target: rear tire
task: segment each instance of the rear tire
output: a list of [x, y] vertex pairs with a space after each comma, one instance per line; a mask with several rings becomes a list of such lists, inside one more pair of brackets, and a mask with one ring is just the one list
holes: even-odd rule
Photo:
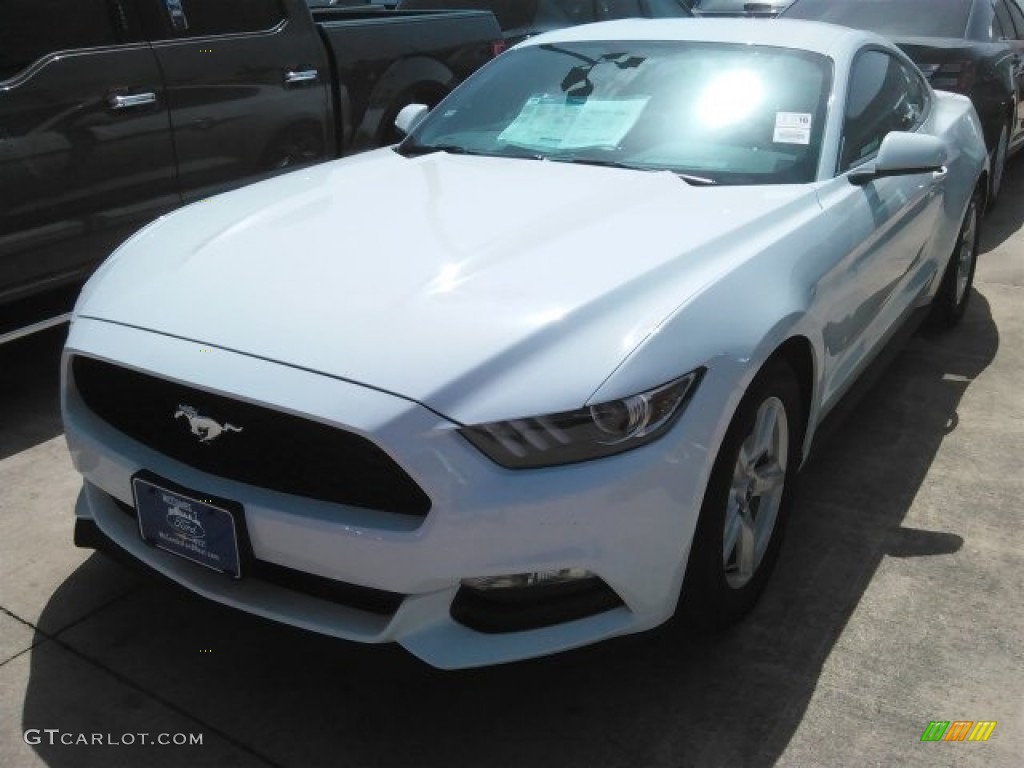
[[770, 361], [749, 386], [730, 423], [709, 479], [687, 566], [682, 603], [684, 616], [706, 629], [724, 629], [741, 619], [751, 610], [762, 593], [776, 561], [796, 485], [804, 428], [805, 410], [795, 372], [784, 360]]
[[981, 233], [983, 198], [981, 189], [976, 189], [967, 207], [955, 245], [948, 262], [941, 284], [933, 302], [931, 313], [933, 324], [942, 329], [952, 328], [960, 322], [966, 310], [970, 298], [976, 266]]
[[989, 209], [995, 205], [1000, 194], [1004, 177], [1008, 153], [1011, 126], [1009, 120], [1002, 125], [996, 146], [990, 156], [990, 173], [988, 203]]

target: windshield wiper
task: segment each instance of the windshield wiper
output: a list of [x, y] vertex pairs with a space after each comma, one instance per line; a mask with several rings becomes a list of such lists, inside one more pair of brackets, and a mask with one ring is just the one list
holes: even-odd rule
[[406, 147], [398, 146], [397, 151], [404, 156], [413, 156], [429, 154], [437, 152], [445, 152], [450, 154], [471, 155], [487, 154], [468, 149], [460, 145], [450, 144], [412, 144]]
[[[544, 159], [556, 162], [563, 162], [599, 166], [651, 172], [655, 171], [672, 170], [670, 169], [633, 163], [617, 160], [562, 155], [564, 156], [548, 156]], [[713, 179], [679, 172], [670, 171], [686, 182], [695, 186], [716, 186], [718, 182]]]
[[509, 142], [505, 142], [500, 149], [494, 152], [494, 155], [500, 157], [507, 157], [517, 159], [521, 159], [542, 160], [547, 159], [545, 155], [530, 147]]
[[719, 182], [713, 179], [680, 172], [674, 172], [677, 177], [694, 186], [713, 186], [718, 185]]
[[499, 157], [591, 165], [649, 172], [668, 170], [687, 183], [696, 186], [713, 186], [719, 184], [715, 179], [674, 171], [670, 169], [618, 160], [567, 155], [546, 155], [532, 151], [525, 147], [509, 144], [506, 149], [519, 150], [513, 152], [503, 151], [491, 152], [469, 149], [458, 144], [441, 144], [413, 144], [403, 148], [401, 144], [395, 150], [404, 156], [417, 156], [440, 152], [445, 152], [450, 154]]
[[660, 169], [649, 166], [631, 163], [625, 161], [608, 159], [574, 156], [576, 155], [549, 155], [544, 158], [549, 161], [576, 164], [582, 164], [642, 171], [655, 171]]
[[[426, 145], [414, 144], [404, 148], [400, 146], [396, 149], [404, 156], [419, 156], [441, 151], [450, 154], [522, 159], [539, 160], [544, 159], [543, 155], [528, 151], [488, 151], [476, 150], [453, 144], [440, 144]], [[525, 150], [525, 148], [512, 147], [516, 150]]]

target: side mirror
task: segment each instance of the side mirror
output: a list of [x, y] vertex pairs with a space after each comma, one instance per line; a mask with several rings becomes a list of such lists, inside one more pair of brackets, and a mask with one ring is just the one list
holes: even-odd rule
[[429, 107], [423, 104], [408, 104], [401, 109], [395, 117], [394, 124], [398, 131], [404, 136], [408, 136], [422, 121], [426, 116], [429, 111]]
[[921, 174], [941, 171], [947, 160], [947, 153], [945, 145], [941, 139], [930, 135], [902, 132], [891, 132], [885, 136], [879, 148], [875, 161], [850, 172], [848, 178], [850, 182], [856, 185], [863, 185], [882, 177]]

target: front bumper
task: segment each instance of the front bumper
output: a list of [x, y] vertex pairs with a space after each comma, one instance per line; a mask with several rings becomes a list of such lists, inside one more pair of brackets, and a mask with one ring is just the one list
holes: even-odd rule
[[[62, 394], [65, 429], [74, 464], [86, 481], [75, 511], [81, 530], [97, 532], [132, 557], [200, 595], [255, 614], [333, 636], [365, 642], [396, 641], [429, 664], [444, 668], [479, 666], [547, 654], [655, 626], [674, 613], [711, 458], [705, 446], [717, 445], [715, 408], [701, 408], [701, 390], [670, 433], [655, 443], [622, 455], [576, 465], [525, 471], [506, 470], [490, 462], [456, 432], [456, 425], [417, 403], [346, 381], [211, 346], [92, 319], [79, 318], [73, 323], [65, 352]], [[89, 410], [77, 393], [68, 363], [73, 355], [85, 355], [354, 432], [372, 441], [389, 454], [425, 491], [433, 503], [427, 517], [417, 518], [298, 497], [204, 473], [154, 451], [120, 433]], [[395, 611], [365, 611], [258, 578], [231, 579], [143, 543], [128, 508], [132, 503], [131, 476], [146, 469], [173, 483], [241, 503], [253, 557], [275, 567], [397, 596]], [[478, 632], [453, 619], [451, 608], [463, 578], [580, 567], [597, 575], [622, 601], [618, 607], [550, 626], [518, 631]], [[167, 429], [183, 427], [168, 414]]]

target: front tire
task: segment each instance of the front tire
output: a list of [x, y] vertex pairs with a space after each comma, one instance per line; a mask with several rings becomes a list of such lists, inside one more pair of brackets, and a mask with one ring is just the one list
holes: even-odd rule
[[957, 239], [932, 308], [932, 315], [934, 322], [938, 327], [948, 329], [953, 327], [961, 321], [970, 298], [976, 266], [980, 241], [983, 200], [981, 190], [975, 190], [966, 210]]
[[792, 367], [780, 359], [768, 363], [748, 388], [731, 421], [711, 473], [691, 550], [684, 584], [682, 608], [688, 619], [707, 629], [723, 629], [737, 622], [753, 608], [766, 584], [777, 558], [794, 492], [800, 460], [805, 414], [799, 385]]

